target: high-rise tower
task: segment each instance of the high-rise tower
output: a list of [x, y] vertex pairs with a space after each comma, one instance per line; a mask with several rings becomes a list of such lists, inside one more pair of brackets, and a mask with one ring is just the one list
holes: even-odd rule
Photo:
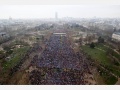
[[59, 13], [55, 12], [55, 17], [56, 21], [58, 18], [58, 14]]
[[12, 21], [12, 17], [9, 17], [9, 20]]

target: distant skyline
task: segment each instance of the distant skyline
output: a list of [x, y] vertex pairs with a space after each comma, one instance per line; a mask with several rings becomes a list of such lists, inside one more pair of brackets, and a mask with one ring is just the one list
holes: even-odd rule
[[13, 17], [11, 18], [16, 19], [33, 18], [55, 18], [55, 14], [57, 11], [57, 17], [60, 18], [66, 17], [81, 18], [90, 18], [94, 17], [107, 18], [118, 18], [116, 17], [120, 18], [120, 5], [0, 5], [0, 19], [9, 19], [9, 17]]

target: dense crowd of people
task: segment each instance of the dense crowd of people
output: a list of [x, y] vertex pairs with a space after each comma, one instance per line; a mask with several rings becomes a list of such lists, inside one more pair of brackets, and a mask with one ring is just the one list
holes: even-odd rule
[[71, 85], [75, 85], [84, 84], [84, 80], [82, 76], [84, 75], [78, 70], [68, 69], [54, 68], [49, 68], [45, 67], [47, 68], [43, 67], [45, 68], [41, 68], [37, 70], [33, 70], [30, 74], [29, 80], [30, 78], [30, 84], [35, 85], [64, 85], [68, 84]]
[[[35, 55], [32, 62], [32, 65], [35, 65], [40, 68], [46, 68], [46, 70], [35, 70], [30, 73], [30, 80], [31, 84], [85, 84], [84, 79], [83, 81], [84, 73], [85, 72], [90, 73], [89, 66], [88, 68], [88, 63], [85, 61], [87, 60], [84, 56], [84, 54], [79, 52], [77, 53], [75, 53], [71, 46], [71, 45], [68, 38], [66, 36], [56, 35], [53, 34], [50, 38], [48, 42], [46, 42], [46, 47], [41, 56], [42, 57], [37, 57], [39, 56]], [[40, 74], [42, 73], [45, 72], [45, 74], [44, 75]]]

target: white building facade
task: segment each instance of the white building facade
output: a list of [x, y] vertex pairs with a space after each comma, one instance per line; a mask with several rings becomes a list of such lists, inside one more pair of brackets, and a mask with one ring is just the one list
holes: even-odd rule
[[115, 40], [120, 41], [120, 33], [116, 33], [118, 32], [112, 34], [112, 40]]

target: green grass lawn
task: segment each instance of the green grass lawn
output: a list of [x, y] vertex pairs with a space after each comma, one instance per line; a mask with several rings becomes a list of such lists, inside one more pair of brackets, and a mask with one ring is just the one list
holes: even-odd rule
[[108, 48], [109, 47], [107, 47], [102, 44], [98, 44], [97, 47], [98, 48], [99, 48], [106, 51]]
[[[107, 51], [109, 48], [110, 50], [110, 48], [103, 45], [104, 44], [101, 44], [97, 45], [97, 47], [103, 50]], [[120, 55], [116, 52], [111, 49], [113, 52], [113, 56], [114, 56], [118, 59], [120, 60]]]
[[110, 71], [115, 74], [115, 75], [120, 76], [120, 70], [117, 66], [113, 65], [109, 65], [108, 67], [106, 64], [106, 69]]
[[82, 49], [89, 55], [94, 59], [103, 64], [107, 64], [110, 63], [110, 62], [105, 52], [102, 51], [95, 48], [93, 49], [86, 45], [81, 47], [83, 48]]
[[103, 78], [106, 84], [111, 85], [115, 84], [118, 80], [117, 79], [116, 77], [112, 76], [105, 72], [103, 71], [105, 70], [99, 70], [101, 71], [100, 74]]
[[120, 55], [118, 53], [114, 52], [113, 51], [113, 56], [115, 56], [120, 62]]
[[21, 47], [23, 48], [14, 49], [13, 54], [12, 52], [13, 57], [8, 61], [6, 61], [5, 64], [4, 62], [2, 66], [4, 67], [4, 70], [9, 69], [15, 66], [20, 60], [24, 55], [29, 48], [30, 47]]
[[[100, 44], [96, 46], [96, 48], [93, 48], [95, 49], [89, 47], [89, 45], [86, 45], [81, 47], [85, 53], [86, 52], [89, 56], [90, 55], [93, 60], [96, 60], [96, 62], [100, 63], [105, 66], [106, 69], [118, 76], [120, 76], [120, 69], [119, 68], [120, 66], [115, 66], [108, 57], [105, 51], [106, 51], [107, 51], [108, 48], [104, 46], [101, 44]], [[102, 76], [104, 79], [107, 85], [108, 84], [115, 84], [117, 82], [117, 78], [116, 78], [113, 76], [109, 76], [109, 75], [107, 72], [108, 75], [104, 74]], [[119, 55], [115, 52], [114, 51], [113, 56], [116, 56], [114, 57], [119, 58]], [[101, 50], [98, 50], [100, 49], [103, 49]], [[98, 48], [100, 48], [98, 49], [97, 48]], [[105, 50], [103, 51], [102, 50]]]
[[[91, 56], [95, 59], [96, 59], [101, 62], [103, 61], [104, 63], [108, 62], [107, 63], [110, 61], [107, 56], [106, 53], [109, 48], [105, 46], [102, 44], [98, 44], [95, 46], [97, 47], [93, 49], [88, 46], [89, 45], [82, 46], [82, 49]], [[113, 53], [112, 56], [116, 57], [119, 61], [120, 59], [120, 55], [114, 51], [112, 49]], [[102, 50], [107, 51], [105, 52], [101, 51], [97, 49], [96, 48], [98, 48]]]

